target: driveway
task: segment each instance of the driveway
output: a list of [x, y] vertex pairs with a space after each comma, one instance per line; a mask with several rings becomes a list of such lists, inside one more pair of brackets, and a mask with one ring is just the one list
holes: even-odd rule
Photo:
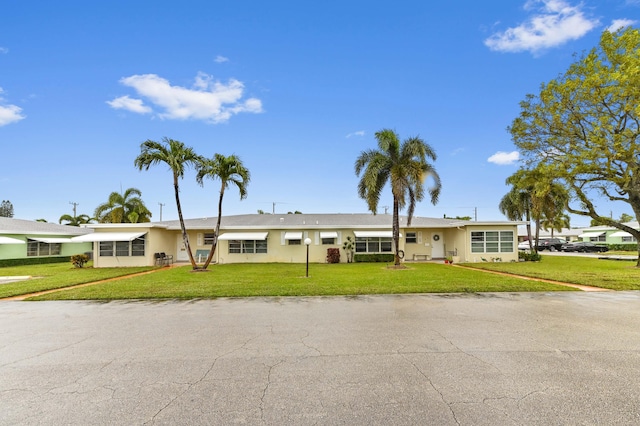
[[464, 425], [639, 424], [640, 413], [640, 292], [588, 293], [584, 292], [541, 293], [230, 299], [184, 302], [0, 302], [0, 424], [52, 425], [155, 424], [223, 425], [234, 424]]

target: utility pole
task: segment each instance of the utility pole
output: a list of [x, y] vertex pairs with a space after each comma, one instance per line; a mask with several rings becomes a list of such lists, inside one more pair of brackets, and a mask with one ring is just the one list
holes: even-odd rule
[[159, 220], [162, 221], [162, 209], [165, 204], [158, 202], [158, 203], [160, 207], [160, 215]]
[[79, 206], [79, 203], [73, 202], [69, 202], [69, 204], [73, 205], [73, 215], [74, 219], [76, 218], [77, 206], [78, 204]]
[[476, 223], [477, 221], [477, 207], [474, 207], [474, 216]]

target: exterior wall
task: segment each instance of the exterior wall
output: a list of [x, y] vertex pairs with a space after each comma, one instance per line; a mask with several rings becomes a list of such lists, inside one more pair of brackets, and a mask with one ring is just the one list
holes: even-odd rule
[[[168, 239], [171, 236], [164, 229], [148, 228], [131, 228], [127, 227], [126, 232], [146, 232], [145, 239], [145, 249], [144, 256], [100, 256], [98, 242], [93, 242], [93, 251], [94, 267], [121, 267], [144, 266], [153, 266], [155, 263], [154, 253], [159, 252], [164, 252], [168, 255], [174, 254], [176, 249], [176, 243], [169, 244]], [[100, 229], [95, 231], [100, 233], [117, 232], [122, 232], [122, 228], [104, 230]], [[170, 250], [173, 246], [173, 251]]]
[[34, 237], [37, 238], [67, 238], [70, 236], [54, 235], [39, 235], [35, 234], [31, 235], [19, 234], [2, 234], [4, 236], [25, 241], [25, 244], [0, 244], [0, 259], [19, 259], [23, 258], [28, 259], [39, 257], [51, 257], [68, 256], [90, 252], [92, 249], [92, 243], [61, 243], [61, 251], [59, 255], [49, 256], [27, 256], [27, 240]]
[[[495, 225], [481, 225], [477, 226], [471, 225], [466, 226], [464, 250], [464, 254], [461, 254], [461, 261], [466, 262], [479, 262], [495, 260], [499, 258], [503, 262], [518, 261], [517, 238], [517, 225], [499, 224]], [[473, 252], [471, 248], [471, 236], [473, 231], [513, 231], [513, 252]]]

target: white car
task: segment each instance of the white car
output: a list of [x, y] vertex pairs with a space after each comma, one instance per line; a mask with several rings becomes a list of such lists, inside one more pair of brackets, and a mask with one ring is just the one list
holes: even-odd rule
[[[525, 250], [529, 250], [531, 249], [529, 241], [523, 241], [518, 244], [518, 250], [524, 251]], [[535, 244], [532, 245], [535, 246]]]

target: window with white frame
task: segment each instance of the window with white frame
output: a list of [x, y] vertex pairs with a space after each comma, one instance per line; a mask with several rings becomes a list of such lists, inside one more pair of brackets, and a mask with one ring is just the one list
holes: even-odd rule
[[606, 234], [603, 234], [596, 237], [591, 237], [590, 236], [589, 241], [594, 242], [606, 242]]
[[637, 243], [637, 241], [635, 237], [633, 236], [622, 236], [621, 239], [622, 242], [625, 243]]
[[335, 245], [336, 238], [321, 238], [321, 241], [322, 245]]
[[263, 253], [267, 253], [267, 240], [229, 240], [229, 244], [228, 249], [229, 254], [240, 254], [244, 253], [249, 254], [257, 253], [259, 254]]
[[104, 257], [117, 256], [117, 257], [140, 256], [145, 256], [145, 237], [144, 235], [131, 241], [99, 241], [99, 256]]
[[203, 241], [204, 245], [213, 245], [215, 233], [204, 233], [204, 239]]
[[513, 231], [471, 231], [471, 253], [510, 253], [514, 251], [514, 245], [513, 241], [514, 235]]
[[27, 244], [27, 256], [51, 256], [60, 255], [61, 251], [61, 243], [49, 243], [28, 239]]
[[302, 240], [300, 239], [288, 239], [288, 245], [300, 245], [302, 244]]
[[392, 239], [389, 237], [356, 237], [355, 241], [356, 249], [356, 253], [373, 253], [392, 252]]
[[417, 233], [415, 232], [407, 232], [406, 235], [406, 240], [405, 238], [406, 243], [417, 243]]

